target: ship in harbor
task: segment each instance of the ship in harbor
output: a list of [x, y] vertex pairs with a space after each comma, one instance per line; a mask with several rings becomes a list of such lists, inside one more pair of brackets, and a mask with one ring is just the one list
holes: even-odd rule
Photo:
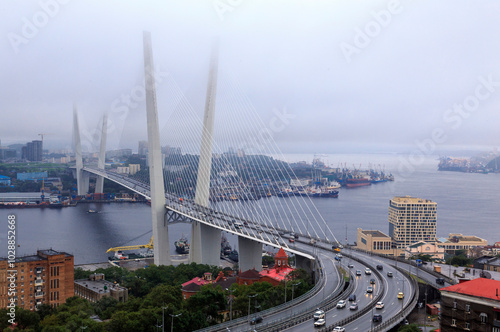
[[370, 178], [362, 176], [355, 176], [357, 177], [347, 178], [345, 184], [347, 188], [353, 188], [363, 186], [368, 186], [372, 184], [372, 180]]
[[229, 256], [232, 250], [232, 248], [224, 234], [221, 237], [221, 251], [220, 255], [222, 257], [220, 258]]
[[180, 254], [188, 254], [190, 246], [189, 246], [187, 238], [183, 235], [182, 236], [182, 237], [178, 240], [174, 242], [175, 248], [176, 248], [176, 252]]

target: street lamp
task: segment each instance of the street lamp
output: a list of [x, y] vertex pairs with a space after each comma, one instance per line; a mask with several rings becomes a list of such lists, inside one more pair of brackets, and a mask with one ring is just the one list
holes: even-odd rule
[[247, 295], [249, 299], [248, 312], [248, 322], [250, 322], [250, 306], [251, 298], [253, 298], [257, 296], [258, 294], [259, 293], [252, 295]]
[[168, 310], [168, 304], [165, 308], [165, 306], [162, 307], [162, 332], [164, 332], [165, 331], [164, 326], [165, 326], [164, 317], [164, 312], [167, 308]]
[[172, 316], [171, 328], [171, 332], [173, 332], [173, 326], [174, 318], [178, 317], [182, 315], [182, 313], [180, 313], [176, 315], [170, 314], [171, 318]]
[[158, 319], [157, 318], [156, 331], [158, 331], [158, 329], [163, 327], [163, 325], [159, 325], [158, 323]]

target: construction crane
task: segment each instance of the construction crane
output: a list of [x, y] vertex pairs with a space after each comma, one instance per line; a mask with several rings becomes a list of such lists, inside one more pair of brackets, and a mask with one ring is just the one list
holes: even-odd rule
[[142, 245], [138, 245], [124, 246], [114, 247], [107, 250], [107, 253], [112, 252], [122, 251], [129, 250], [134, 250], [147, 248], [148, 249], [153, 249], [153, 238], [152, 236], [148, 244]]
[[44, 136], [47, 135], [51, 135], [54, 133], [39, 133], [38, 136], [41, 136], [42, 144], [43, 142]]

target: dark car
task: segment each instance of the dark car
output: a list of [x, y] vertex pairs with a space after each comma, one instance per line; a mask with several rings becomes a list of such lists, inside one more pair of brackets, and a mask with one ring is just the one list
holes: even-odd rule
[[254, 325], [262, 322], [263, 318], [260, 316], [252, 318], [252, 320], [250, 322], [251, 325]]
[[373, 316], [373, 322], [381, 322], [382, 320], [382, 315], [378, 314], [377, 314]]
[[444, 285], [445, 283], [445, 282], [444, 278], [437, 278], [436, 281], [437, 285], [438, 284]]
[[377, 270], [383, 270], [383, 266], [382, 265], [378, 265], [376, 266]]
[[373, 278], [371, 279], [370, 280], [370, 284], [375, 284], [375, 279]]

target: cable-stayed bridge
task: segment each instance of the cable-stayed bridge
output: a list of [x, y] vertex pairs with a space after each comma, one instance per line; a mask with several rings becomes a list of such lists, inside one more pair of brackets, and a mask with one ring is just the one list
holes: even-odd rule
[[[296, 178], [287, 163], [263, 154], [235, 157], [235, 153], [229, 154], [220, 153], [224, 148], [214, 139], [215, 107], [217, 91], [218, 63], [217, 46], [212, 54], [208, 78], [204, 115], [201, 121], [193, 117], [193, 109], [183, 96], [173, 96], [174, 103], [182, 118], [198, 127], [198, 131], [185, 126], [173, 139], [179, 142], [191, 132], [198, 132], [199, 155], [171, 153], [169, 159], [162, 155], [158, 118], [155, 75], [150, 34], [144, 33], [145, 98], [147, 115], [148, 149], [148, 176], [142, 178], [126, 176], [104, 169], [106, 141], [106, 117], [103, 117], [99, 160], [96, 168], [83, 164], [77, 110], [74, 106], [74, 137], [76, 157], [76, 175], [79, 195], [88, 193], [90, 175], [96, 177], [96, 192], [102, 192], [104, 178], [120, 184], [151, 200], [155, 265], [167, 265], [171, 263], [169, 250], [168, 225], [177, 222], [188, 222], [192, 224], [191, 235], [190, 262], [219, 265], [220, 255], [221, 231], [238, 235], [239, 260], [240, 270], [254, 269], [261, 270], [263, 245], [279, 247], [297, 255], [298, 265], [313, 271], [314, 258], [310, 250], [299, 249], [281, 235], [300, 234], [312, 243], [319, 241], [330, 243], [336, 240], [328, 225], [312, 203], [311, 198], [297, 197], [261, 200], [265, 203], [220, 202], [221, 195], [228, 197], [238, 196], [243, 199], [254, 200], [288, 186], [289, 181]], [[259, 117], [250, 113], [248, 99], [237, 97], [237, 89], [225, 82], [219, 92], [223, 96], [221, 106], [247, 124]], [[255, 121], [258, 135], [253, 135], [246, 126], [239, 135], [246, 139], [245, 147], [258, 147], [262, 150], [264, 143], [272, 146], [266, 155], [277, 154], [272, 140], [263, 140], [263, 131], [277, 128], [277, 119], [272, 119], [269, 126]], [[220, 119], [224, 126], [234, 129], [237, 125], [231, 117], [223, 115]], [[229, 137], [222, 137], [231, 144], [239, 144]]]

